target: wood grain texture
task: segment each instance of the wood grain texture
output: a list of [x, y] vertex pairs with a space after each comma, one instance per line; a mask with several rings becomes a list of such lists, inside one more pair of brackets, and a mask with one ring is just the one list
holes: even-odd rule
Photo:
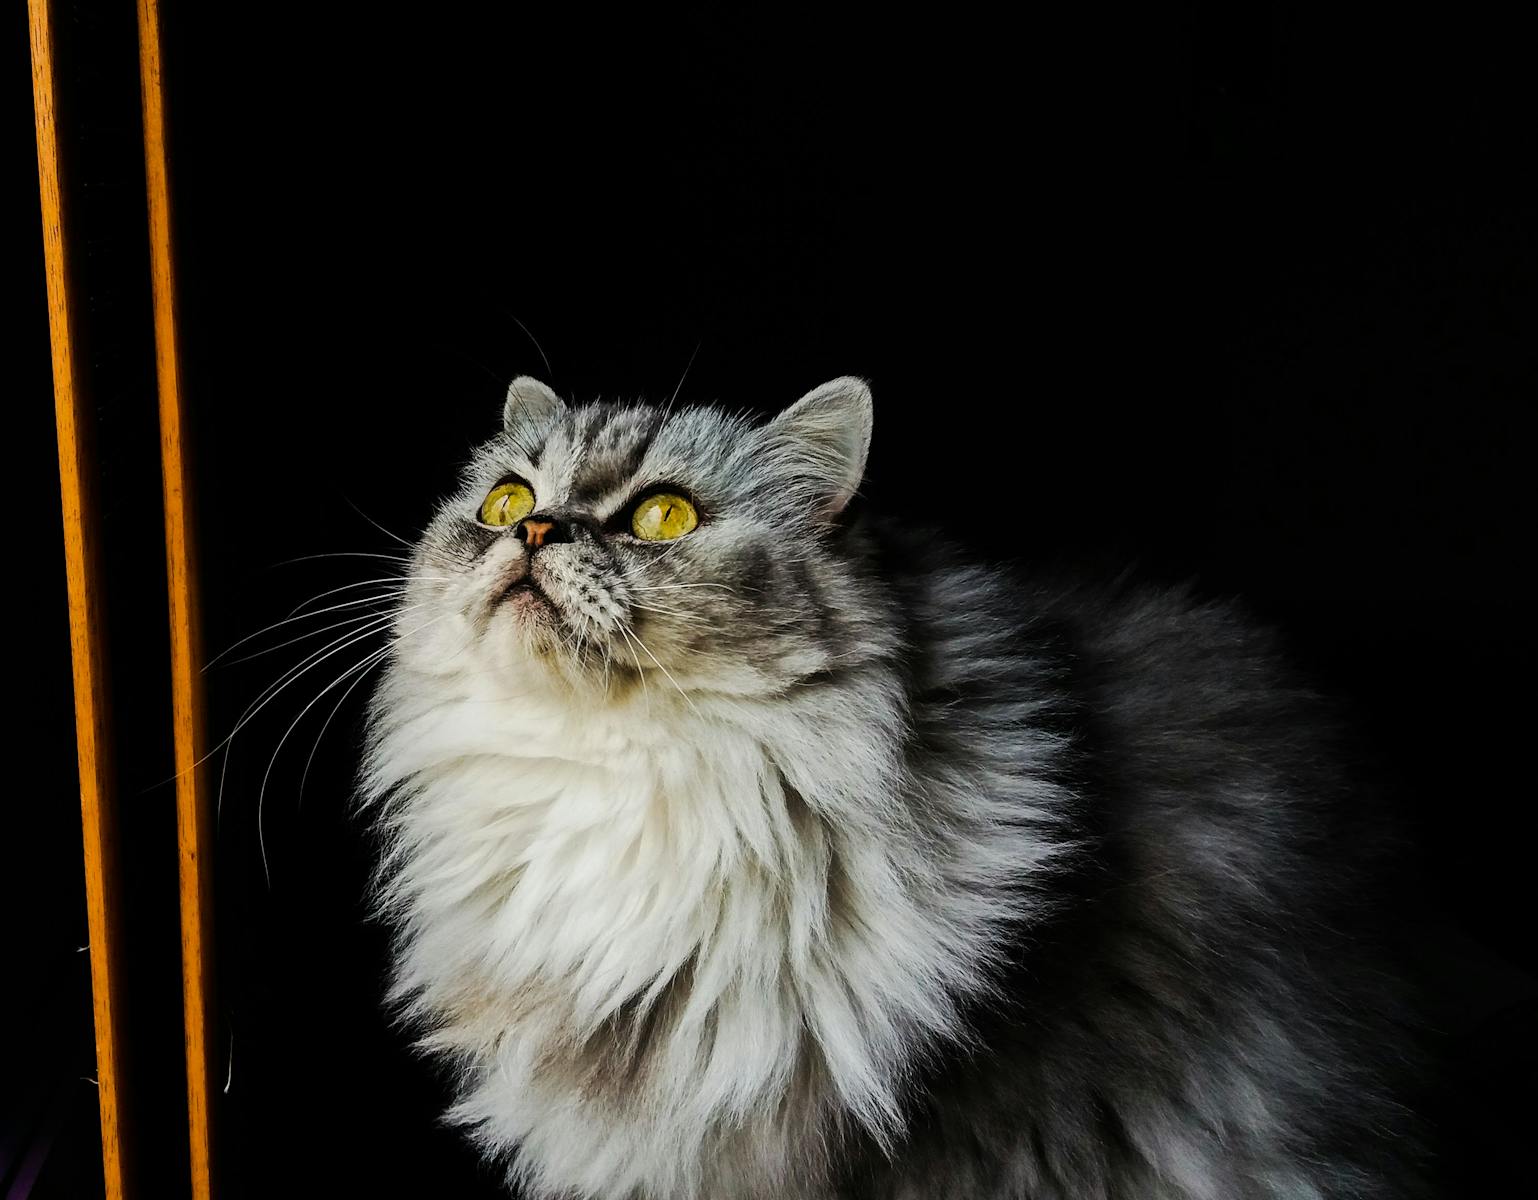
[[160, 14], [157, 0], [138, 0], [137, 6], [161, 452], [169, 610], [177, 810], [185, 1046], [192, 1195], [195, 1200], [208, 1200], [212, 1193], [211, 1096], [211, 1029], [213, 980], [212, 911], [212, 841], [205, 773], [201, 766], [206, 741], [191, 478], [185, 404], [181, 382], [161, 60]]
[[63, 192], [52, 15], [48, 0], [28, 0], [29, 27], [65, 552], [88, 925], [103, 1162], [107, 1200], [120, 1200], [129, 1195], [128, 1140], [125, 1135], [120, 900], [104, 637], [103, 580], [95, 525], [84, 517], [97, 511], [93, 498], [95, 475], [91, 441], [92, 414], [83, 393], [70, 257]]

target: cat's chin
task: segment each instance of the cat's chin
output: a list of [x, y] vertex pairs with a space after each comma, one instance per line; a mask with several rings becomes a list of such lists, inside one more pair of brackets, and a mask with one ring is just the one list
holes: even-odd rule
[[508, 587], [497, 602], [497, 611], [513, 626], [518, 643], [548, 667], [554, 668], [561, 676], [569, 679], [574, 671], [580, 673], [581, 662], [573, 656], [565, 631], [565, 622], [559, 605], [534, 581], [526, 578]]
[[560, 615], [553, 601], [531, 580], [525, 579], [506, 588], [494, 602], [494, 610], [502, 620], [509, 621], [523, 638], [532, 637], [538, 649], [548, 649], [547, 643], [554, 643], [553, 635], [560, 623]]

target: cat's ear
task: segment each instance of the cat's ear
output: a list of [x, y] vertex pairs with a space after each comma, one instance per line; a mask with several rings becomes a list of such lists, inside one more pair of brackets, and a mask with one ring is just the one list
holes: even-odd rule
[[871, 390], [864, 380], [846, 375], [815, 388], [770, 421], [764, 428], [768, 441], [766, 449], [812, 488], [825, 518], [839, 515], [856, 493], [863, 477], [872, 434], [873, 414]]
[[504, 431], [515, 435], [522, 431], [544, 431], [565, 411], [565, 405], [561, 398], [545, 384], [529, 376], [519, 376], [512, 381], [507, 390], [503, 413]]

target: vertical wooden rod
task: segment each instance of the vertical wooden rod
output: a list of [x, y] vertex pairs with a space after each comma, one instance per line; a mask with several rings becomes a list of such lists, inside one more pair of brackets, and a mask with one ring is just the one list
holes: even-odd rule
[[213, 983], [211, 833], [204, 773], [199, 765], [204, 753], [204, 699], [201, 684], [202, 662], [186, 410], [181, 383], [162, 77], [161, 22], [157, 0], [138, 0], [137, 6], [165, 521], [177, 799], [185, 1043], [192, 1194], [194, 1200], [209, 1200], [211, 1193], [211, 996]]
[[93, 1004], [104, 1175], [107, 1200], [121, 1200], [128, 1195], [127, 1140], [124, 1136], [123, 1044], [120, 903], [105, 654], [103, 585], [95, 521], [92, 416], [83, 393], [67, 230], [63, 197], [52, 15], [48, 0], [28, 0], [29, 26], [65, 554]]

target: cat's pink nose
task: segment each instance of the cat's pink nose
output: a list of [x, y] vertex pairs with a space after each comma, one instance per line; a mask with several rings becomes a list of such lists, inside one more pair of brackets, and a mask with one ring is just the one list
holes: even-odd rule
[[543, 545], [545, 539], [554, 528], [554, 523], [547, 520], [538, 521], [526, 520], [523, 524], [524, 541], [533, 549]]
[[569, 541], [570, 538], [562, 524], [557, 520], [540, 516], [532, 516], [520, 522], [516, 530], [517, 535], [531, 551], [550, 543]]

